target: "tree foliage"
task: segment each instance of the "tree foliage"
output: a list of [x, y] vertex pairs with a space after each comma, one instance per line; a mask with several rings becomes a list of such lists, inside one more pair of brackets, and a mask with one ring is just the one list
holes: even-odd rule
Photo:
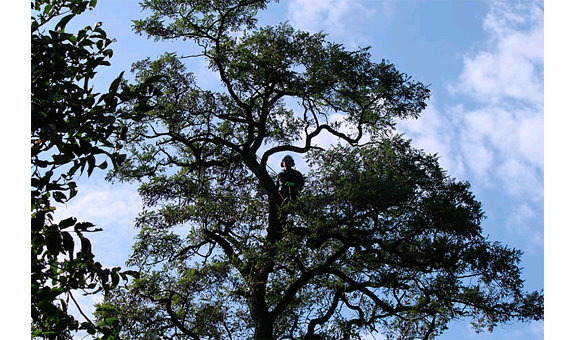
[[[542, 294], [523, 292], [519, 265], [520, 251], [486, 240], [479, 226], [484, 216], [467, 183], [450, 178], [438, 165], [437, 158], [415, 149], [393, 131], [396, 119], [418, 118], [430, 94], [426, 86], [397, 71], [389, 61], [373, 62], [368, 48], [351, 51], [328, 41], [323, 33], [312, 34], [295, 30], [286, 23], [273, 27], [256, 27], [255, 14], [269, 3], [262, 0], [226, 0], [186, 1], [148, 0], [141, 3], [152, 15], [135, 23], [136, 31], [156, 39], [190, 39], [200, 48], [195, 56], [204, 58], [221, 79], [222, 91], [203, 89], [196, 85], [194, 75], [186, 70], [184, 58], [169, 53], [156, 60], [147, 59], [133, 65], [138, 79], [161, 75], [162, 96], [154, 98], [154, 109], [131, 127], [127, 142], [132, 156], [115, 173], [120, 180], [141, 181], [140, 193], [146, 207], [137, 222], [140, 232], [128, 263], [140, 268], [142, 275], [124, 290], [115, 292], [107, 302], [119, 306], [126, 320], [125, 338], [160, 337], [175, 339], [359, 339], [368, 332], [380, 332], [390, 337], [431, 339], [445, 329], [449, 321], [470, 315], [480, 330], [513, 320], [538, 320], [543, 317]], [[297, 201], [283, 206], [267, 164], [272, 156], [288, 152], [304, 155], [310, 167], [305, 188]], [[324, 151], [315, 145], [320, 134], [331, 134], [345, 143]], [[280, 218], [281, 213], [290, 213], [286, 224]]]
[[[86, 294], [94, 294], [103, 291], [107, 293], [117, 285], [120, 279], [137, 273], [113, 268], [109, 270], [94, 260], [90, 241], [84, 234], [100, 230], [89, 222], [78, 222], [74, 216], [55, 223], [53, 218], [54, 203], [66, 203], [76, 195], [78, 189], [73, 176], [83, 173], [91, 174], [96, 168], [105, 169], [109, 161], [116, 167], [126, 156], [119, 153], [118, 146], [126, 131], [122, 126], [122, 120], [134, 118], [137, 113], [148, 109], [147, 102], [151, 89], [147, 82], [131, 87], [124, 82], [121, 75], [111, 83], [107, 93], [101, 94], [94, 91], [91, 84], [98, 67], [107, 66], [113, 53], [109, 47], [112, 42], [98, 23], [80, 30], [76, 34], [66, 32], [66, 26], [74, 17], [95, 6], [96, 0], [36, 0], [31, 2], [32, 11], [31, 26], [31, 260], [31, 300], [32, 336], [53, 339], [71, 338], [71, 331], [84, 330], [91, 334], [99, 333], [105, 337], [118, 332], [119, 321], [113, 317], [96, 324], [88, 319], [81, 323], [69, 313], [69, 306], [73, 301], [79, 309], [72, 291], [81, 290]], [[130, 114], [122, 113], [119, 106], [131, 102], [132, 110]]]

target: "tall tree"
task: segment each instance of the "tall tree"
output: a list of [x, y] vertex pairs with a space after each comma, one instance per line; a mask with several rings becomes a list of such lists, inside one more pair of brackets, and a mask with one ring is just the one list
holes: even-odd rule
[[[141, 230], [128, 264], [140, 267], [142, 276], [109, 300], [120, 307], [126, 320], [125, 337], [132, 338], [162, 336], [175, 339], [358, 339], [368, 331], [378, 331], [391, 337], [431, 339], [445, 329], [450, 320], [473, 315], [476, 327], [491, 327], [512, 320], [537, 320], [543, 317], [542, 294], [523, 292], [519, 264], [520, 252], [487, 240], [481, 233], [482, 210], [466, 183], [451, 179], [439, 166], [436, 157], [424, 154], [392, 132], [396, 119], [417, 118], [430, 94], [426, 86], [397, 71], [389, 61], [372, 62], [368, 48], [352, 51], [326, 40], [326, 35], [296, 31], [287, 24], [257, 29], [255, 15], [270, 1], [258, 0], [225, 0], [187, 1], [145, 0], [141, 5], [153, 13], [147, 19], [135, 22], [136, 31], [157, 39], [192, 39], [200, 49], [194, 56], [206, 58], [210, 69], [218, 74], [224, 87], [221, 92], [199, 88], [180, 57], [169, 53], [156, 60], [144, 60], [133, 65], [138, 79], [161, 75], [163, 96], [154, 99], [156, 108], [132, 127], [128, 142], [132, 157], [122, 165], [116, 175], [121, 180], [141, 180], [140, 193], [147, 208], [136, 223]], [[288, 152], [305, 156], [311, 168], [306, 186], [297, 201], [284, 205], [267, 166], [271, 156]], [[338, 137], [344, 144], [322, 151], [314, 144], [322, 132]]]
[[[89, 175], [97, 168], [106, 169], [108, 160], [114, 165], [120, 164], [123, 158], [113, 141], [122, 139], [125, 130], [121, 122], [146, 110], [151, 88], [147, 83], [131, 87], [122, 82], [122, 74], [112, 82], [107, 93], [97, 93], [91, 86], [97, 67], [109, 65], [112, 50], [108, 47], [112, 42], [98, 23], [93, 27], [88, 26], [74, 34], [66, 32], [68, 22], [96, 4], [95, 0], [36, 0], [31, 2], [32, 11], [31, 26], [31, 260], [31, 304], [32, 336], [53, 339], [71, 338], [71, 331], [84, 330], [92, 334], [99, 332], [104, 338], [118, 332], [119, 321], [112, 317], [96, 325], [88, 318], [81, 323], [69, 313], [68, 304], [76, 302], [73, 292], [80, 289], [86, 294], [106, 292], [115, 287], [121, 277], [126, 279], [130, 271], [121, 272], [119, 267], [108, 269], [95, 261], [90, 242], [85, 233], [99, 230], [90, 222], [79, 222], [73, 216], [56, 223], [53, 219], [54, 203], [65, 203], [76, 195], [78, 189], [73, 177], [85, 172]], [[130, 114], [120, 112], [120, 105], [130, 102], [134, 105]], [[74, 252], [79, 240], [79, 251]]]

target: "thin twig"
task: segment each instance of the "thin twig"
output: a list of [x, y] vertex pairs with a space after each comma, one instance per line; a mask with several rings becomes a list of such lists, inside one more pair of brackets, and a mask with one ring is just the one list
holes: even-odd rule
[[86, 320], [88, 322], [93, 326], [96, 327], [92, 321], [86, 316], [80, 307], [78, 303], [71, 292], [68, 292], [68, 296], [71, 297], [71, 298], [75, 304], [77, 308], [81, 314]]

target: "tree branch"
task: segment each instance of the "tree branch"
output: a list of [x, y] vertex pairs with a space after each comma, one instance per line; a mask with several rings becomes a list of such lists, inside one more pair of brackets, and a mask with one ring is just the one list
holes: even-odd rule
[[262, 163], [267, 165], [268, 158], [274, 154], [282, 152], [290, 151], [296, 153], [304, 153], [308, 151], [312, 148], [311, 143], [314, 138], [322, 132], [320, 131], [326, 130], [333, 135], [339, 138], [343, 139], [350, 144], [353, 145], [357, 144], [362, 137], [361, 130], [357, 138], [352, 138], [345, 134], [336, 130], [330, 126], [326, 124], [322, 124], [306, 137], [306, 144], [302, 147], [298, 147], [290, 145], [286, 145], [278, 146], [271, 148], [264, 153], [262, 157]]
[[170, 297], [166, 299], [162, 299], [158, 301], [160, 302], [164, 302], [166, 305], [166, 310], [172, 321], [176, 327], [186, 335], [187, 335], [191, 337], [195, 340], [200, 340], [200, 337], [196, 334], [191, 331], [184, 326], [177, 317], [177, 316], [172, 309], [172, 297], [176, 294], [173, 292], [171, 292]]
[[391, 315], [410, 310], [412, 308], [406, 306], [393, 308], [383, 301], [374, 293], [368, 289], [362, 284], [357, 282], [342, 272], [338, 269], [330, 268], [329, 271], [330, 273], [335, 275], [341, 279], [345, 282], [351, 287], [355, 290], [359, 291], [366, 295], [377, 305], [385, 311]]
[[337, 290], [333, 298], [332, 303], [328, 310], [324, 316], [318, 318], [312, 319], [308, 325], [307, 333], [306, 337], [310, 335], [314, 334], [314, 329], [316, 325], [326, 323], [331, 317], [334, 313], [336, 309], [339, 302], [343, 295], [343, 293], [341, 290]]
[[332, 255], [325, 261], [323, 265], [317, 267], [307, 272], [303, 272], [299, 278], [288, 288], [280, 300], [275, 307], [269, 314], [275, 318], [280, 315], [285, 309], [293, 299], [299, 290], [305, 286], [310, 280], [317, 276], [327, 273], [331, 272], [330, 265], [332, 264], [344, 254], [346, 253], [349, 248], [349, 246], [344, 245], [343, 247]]
[[436, 318], [436, 314], [433, 314], [433, 318], [426, 333], [422, 339], [423, 340], [429, 340], [435, 328]]

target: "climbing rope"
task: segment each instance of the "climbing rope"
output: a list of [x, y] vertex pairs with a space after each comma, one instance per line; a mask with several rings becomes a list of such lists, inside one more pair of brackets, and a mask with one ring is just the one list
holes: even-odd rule
[[[225, 323], [228, 305], [228, 302], [230, 294], [231, 278], [230, 279], [231, 273], [231, 268], [228, 273], [227, 278], [228, 284], [226, 290], [226, 296], [222, 320], [222, 324], [220, 334], [220, 339], [223, 339], [223, 332], [225, 327]], [[234, 255], [234, 253], [233, 248], [232, 250], [232, 259]]]
[[[274, 176], [277, 176], [278, 174], [275, 170], [266, 163], [266, 168], [268, 168]], [[260, 165], [262, 161], [261, 157], [259, 157], [256, 153], [255, 155], [257, 159], [260, 163]]]
[[[225, 326], [225, 322], [227, 314], [228, 304], [230, 294], [231, 278], [231, 272], [233, 268], [233, 265], [230, 265], [229, 273], [228, 271], [227, 276], [227, 280], [228, 282], [226, 290], [226, 295], [223, 313], [222, 319], [222, 323], [220, 333], [220, 339], [223, 339], [223, 333]], [[239, 224], [241, 215], [244, 215], [238, 210], [236, 210], [234, 225], [237, 227]], [[246, 186], [244, 181], [239, 197], [242, 198], [245, 192]], [[232, 247], [232, 252], [230, 260], [231, 262], [235, 256], [235, 252]]]

